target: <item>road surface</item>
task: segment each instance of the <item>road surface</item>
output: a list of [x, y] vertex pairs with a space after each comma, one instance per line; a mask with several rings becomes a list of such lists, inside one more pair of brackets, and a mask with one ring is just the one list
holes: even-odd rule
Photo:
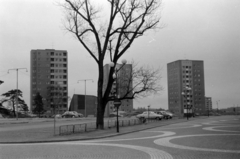
[[90, 159], [162, 159], [160, 158], [169, 159], [240, 159], [240, 122], [239, 117], [233, 116], [221, 116], [219, 117], [213, 117], [169, 125], [147, 130], [114, 137], [104, 139], [84, 141], [59, 142], [47, 143], [25, 144], [7, 144], [9, 145], [0, 144], [0, 158], [3, 159], [60, 159], [80, 159], [78, 158]]

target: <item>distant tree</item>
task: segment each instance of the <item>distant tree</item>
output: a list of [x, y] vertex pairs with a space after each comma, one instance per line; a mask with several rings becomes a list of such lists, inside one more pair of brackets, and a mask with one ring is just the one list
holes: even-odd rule
[[18, 91], [16, 88], [15, 90], [11, 90], [1, 95], [5, 97], [1, 102], [1, 103], [10, 102], [12, 103], [12, 111], [14, 115], [14, 117], [16, 117], [16, 113], [15, 108], [17, 104], [16, 102], [16, 98], [18, 95], [18, 109], [23, 109], [25, 112], [25, 110], [28, 111], [28, 107], [23, 99], [21, 99], [22, 95], [22, 91], [18, 89]]
[[30, 110], [29, 109], [27, 105], [23, 99], [19, 98], [19, 107], [18, 105], [20, 111], [21, 110], [26, 112]]
[[34, 100], [34, 106], [35, 106], [33, 110], [33, 114], [34, 113], [39, 115], [40, 118], [40, 114], [44, 112], [44, 107], [43, 109], [44, 103], [43, 105], [42, 97], [39, 92], [38, 92], [35, 97]]

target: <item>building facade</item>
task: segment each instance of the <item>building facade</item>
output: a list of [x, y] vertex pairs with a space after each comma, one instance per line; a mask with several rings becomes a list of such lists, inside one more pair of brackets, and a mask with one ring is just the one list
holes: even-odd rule
[[167, 64], [168, 89], [168, 106], [170, 111], [181, 116], [185, 114], [185, 113], [189, 113], [193, 112], [203, 114], [201, 113], [206, 113], [205, 100], [205, 95], [204, 72], [204, 65], [203, 61], [189, 60], [179, 60]]
[[[112, 87], [112, 96], [117, 90], [117, 93], [120, 98], [124, 96], [125, 95], [127, 90], [131, 90], [132, 88], [132, 81], [128, 82], [131, 78], [132, 69], [132, 65], [130, 64], [126, 64], [122, 67], [122, 64], [117, 64], [116, 66], [116, 70], [117, 69], [121, 68], [117, 73], [117, 78], [113, 84]], [[123, 99], [125, 100], [121, 100], [121, 106], [119, 107], [119, 111], [130, 112], [133, 110], [133, 100], [131, 99]], [[105, 92], [107, 86], [110, 69], [110, 65], [108, 64], [107, 63], [104, 67], [104, 77], [103, 88], [103, 92]], [[109, 101], [107, 105], [106, 106], [105, 112], [105, 116], [110, 116], [108, 115], [112, 113], [117, 111], [114, 105], [114, 101]], [[130, 97], [133, 94], [129, 94]], [[116, 90], [117, 86], [119, 88]]]
[[212, 111], [212, 98], [210, 97], [205, 97], [205, 108], [208, 112], [208, 113]]
[[67, 103], [68, 105], [68, 54], [66, 50], [58, 50], [50, 49], [42, 50], [36, 49], [38, 50], [31, 50], [30, 55], [30, 93], [30, 110], [32, 111], [35, 106], [34, 98], [39, 92], [43, 99], [44, 109], [53, 113], [62, 113], [68, 110]]
[[88, 116], [96, 116], [97, 110], [97, 98], [96, 96], [88, 95], [82, 95], [74, 94], [73, 96], [70, 104], [69, 111], [75, 111], [82, 114], [87, 117]]

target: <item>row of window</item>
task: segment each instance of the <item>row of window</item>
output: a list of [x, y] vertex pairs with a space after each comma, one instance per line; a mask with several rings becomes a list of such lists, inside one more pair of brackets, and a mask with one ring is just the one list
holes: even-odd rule
[[64, 53], [51, 52], [51, 56], [67, 56], [67, 53], [63, 52]]
[[189, 74], [193, 73], [191, 72], [193, 71], [185, 71], [184, 69], [183, 73], [184, 75], [184, 73]]
[[61, 61], [66, 62], [67, 62], [67, 59], [65, 58], [51, 58], [52, 63], [54, 61], [58, 61], [63, 62]]
[[[41, 91], [42, 89], [41, 87], [33, 87], [32, 90], [37, 90], [37, 91]], [[65, 87], [62, 89], [65, 91], [68, 89]], [[34, 97], [35, 95], [33, 95]], [[44, 88], [43, 88], [44, 89]]]
[[67, 108], [67, 105], [65, 104], [59, 104], [53, 105], [52, 103], [51, 108], [55, 108], [53, 107], [58, 108]]
[[51, 69], [50, 72], [53, 73], [63, 73], [61, 72], [66, 73], [67, 73], [67, 70], [63, 70], [63, 71], [60, 69]]
[[[40, 84], [38, 85], [44, 84], [48, 84], [46, 85], [50, 84], [54, 84], [55, 83], [51, 83], [55, 81], [48, 82], [44, 82], [38, 81], [40, 82], [32, 82], [33, 85]], [[65, 86], [67, 83], [67, 81], [62, 81], [62, 82]], [[59, 84], [58, 82], [57, 84]]]
[[54, 73], [67, 73], [67, 70], [65, 69], [54, 69], [53, 71], [41, 69], [36, 70], [38, 69], [35, 68], [31, 71], [34, 73], [38, 73], [36, 72], [41, 73], [45, 73], [43, 72], [47, 73], [51, 73], [49, 72]]
[[[67, 93], [61, 93], [57, 92], [53, 93], [54, 92], [50, 93], [50, 96], [53, 97], [58, 97], [67, 96]], [[64, 98], [64, 99], [61, 100], [65, 102], [68, 100]]]
[[[56, 56], [67, 56], [67, 53], [65, 52], [61, 53], [57, 52], [50, 52], [52, 53], [47, 52], [47, 55]], [[43, 52], [33, 52], [34, 57], [35, 56], [43, 54]]]
[[183, 66], [183, 68], [191, 69], [191, 66]]
[[66, 67], [68, 65], [62, 64], [52, 64], [49, 66], [54, 67]]
[[65, 75], [51, 75], [51, 77], [50, 75], [51, 79], [66, 79], [68, 77]]
[[38, 63], [33, 63], [33, 67], [45, 67], [43, 66], [47, 67], [51, 67], [49, 66], [54, 67], [67, 67], [67, 64], [46, 64], [40, 63], [36, 64]]
[[49, 60], [54, 61], [67, 62], [67, 58], [35, 58], [37, 57], [33, 58], [33, 62], [34, 64], [38, 61], [51, 61]]

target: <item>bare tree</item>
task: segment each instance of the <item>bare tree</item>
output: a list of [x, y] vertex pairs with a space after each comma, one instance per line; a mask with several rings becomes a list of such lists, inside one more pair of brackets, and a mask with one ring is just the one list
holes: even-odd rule
[[[112, 76], [114, 72], [115, 66], [110, 69], [108, 84], [105, 92], [102, 91], [103, 85], [103, 71], [104, 59], [108, 56], [115, 65], [123, 54], [128, 50], [135, 39], [142, 36], [148, 30], [156, 29], [160, 19], [159, 8], [160, 10], [161, 0], [106, 0], [109, 4], [109, 13], [107, 16], [101, 17], [101, 10], [97, 8], [91, 0], [65, 0], [65, 4], [62, 4], [66, 12], [66, 22], [65, 27], [69, 32], [73, 33], [81, 44], [97, 63], [99, 75], [98, 78], [98, 88], [97, 92], [98, 99], [96, 128], [104, 129], [104, 123], [103, 121], [105, 108], [108, 101], [110, 91], [114, 80]], [[109, 17], [106, 19], [103, 17]]]
[[140, 98], [148, 96], [152, 94], [156, 94], [160, 91], [164, 89], [163, 88], [160, 84], [161, 75], [160, 73], [160, 69], [155, 69], [151, 67], [147, 66], [144, 66], [138, 67], [138, 65], [132, 61], [132, 65], [133, 67], [130, 74], [128, 71], [122, 71], [123, 74], [121, 75], [119, 87], [122, 92], [121, 91], [122, 96], [120, 96], [120, 100], [123, 99], [127, 99]]

